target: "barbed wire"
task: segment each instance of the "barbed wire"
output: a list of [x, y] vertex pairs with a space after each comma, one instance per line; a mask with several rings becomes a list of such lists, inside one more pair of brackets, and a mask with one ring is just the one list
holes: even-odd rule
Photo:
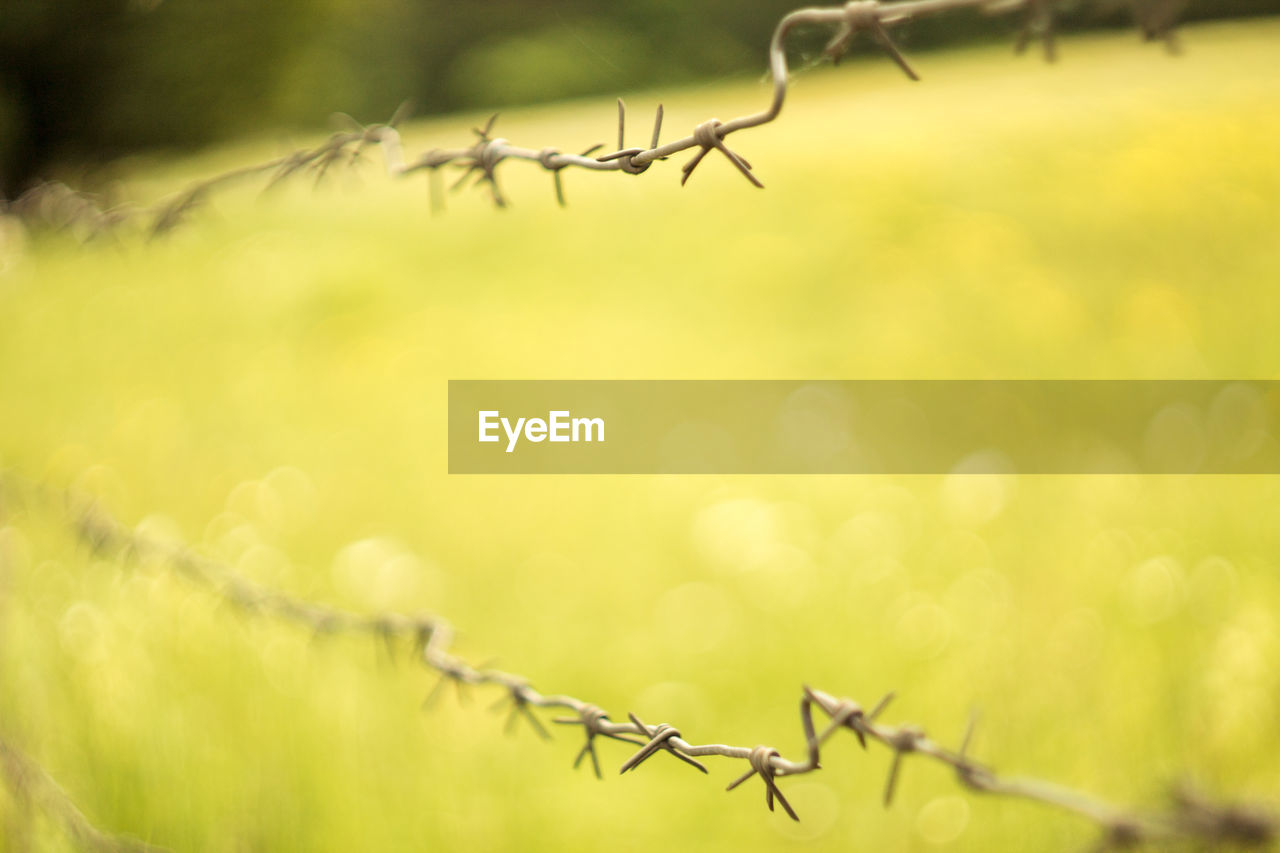
[[[270, 174], [268, 187], [299, 173], [312, 173], [318, 182], [335, 165], [349, 166], [359, 162], [368, 146], [379, 146], [388, 175], [395, 178], [425, 171], [429, 173], [433, 211], [444, 205], [440, 169], [452, 166], [463, 170], [452, 188], [486, 187], [496, 207], [509, 203], [498, 182], [497, 167], [508, 159], [532, 162], [551, 174], [557, 202], [566, 204], [561, 173], [568, 168], [642, 174], [656, 162], [686, 151], [696, 151], [682, 168], [682, 186], [711, 152], [719, 153], [755, 187], [764, 188], [749, 162], [725, 142], [731, 134], [773, 122], [782, 112], [790, 78], [787, 39], [797, 29], [816, 25], [836, 28], [821, 55], [837, 64], [860, 33], [871, 37], [912, 81], [921, 79], [889, 35], [890, 27], [919, 18], [960, 9], [977, 9], [993, 14], [1022, 11], [1023, 18], [1014, 49], [1020, 54], [1036, 39], [1042, 41], [1046, 60], [1056, 60], [1056, 0], [853, 0], [841, 6], [801, 8], [788, 13], [777, 24], [769, 45], [769, 71], [773, 86], [772, 100], [765, 110], [723, 122], [713, 117], [695, 126], [689, 135], [661, 144], [663, 108], [659, 105], [647, 148], [626, 146], [626, 104], [619, 98], [617, 149], [593, 157], [605, 146], [602, 142], [574, 155], [553, 147], [526, 148], [493, 134], [496, 115], [482, 128], [473, 128], [477, 141], [467, 146], [432, 149], [414, 160], [405, 160], [398, 126], [408, 114], [404, 104], [387, 123], [363, 125], [346, 115], [338, 116], [349, 128], [335, 133], [320, 145], [231, 170], [194, 183], [157, 205], [109, 204], [57, 181], [38, 185], [7, 205], [8, 211], [27, 222], [81, 232], [86, 239], [112, 232], [122, 224], [142, 222], [151, 238], [168, 233], [219, 188], [249, 177]], [[1175, 27], [1187, 0], [1126, 0], [1135, 25], [1147, 41], [1163, 41], [1171, 53], [1180, 52]]]
[[[184, 544], [159, 540], [127, 527], [96, 503], [62, 493], [66, 517], [77, 539], [94, 552], [144, 560], [158, 560], [178, 574], [215, 592], [220, 598], [247, 613], [263, 615], [298, 624], [318, 636], [343, 633], [371, 635], [393, 652], [397, 640], [409, 639], [420, 662], [440, 676], [423, 703], [428, 707], [448, 683], [461, 692], [467, 687], [494, 686], [504, 693], [495, 708], [506, 707], [508, 732], [522, 719], [542, 738], [552, 737], [534, 710], [569, 712], [551, 719], [554, 724], [581, 727], [585, 739], [572, 764], [576, 769], [589, 757], [596, 777], [603, 778], [596, 738], [623, 742], [638, 749], [620, 765], [620, 774], [634, 770], [660, 751], [706, 774], [709, 770], [699, 759], [716, 756], [746, 762], [749, 768], [726, 787], [729, 791], [759, 776], [769, 810], [779, 804], [792, 820], [800, 820], [777, 780], [819, 770], [821, 747], [840, 731], [848, 731], [865, 750], [872, 741], [888, 748], [892, 755], [883, 795], [884, 806], [891, 806], [907, 757], [916, 755], [950, 767], [960, 785], [973, 792], [1038, 802], [1083, 817], [1103, 829], [1098, 849], [1124, 849], [1146, 842], [1193, 841], [1261, 848], [1274, 844], [1280, 827], [1275, 816], [1262, 808], [1212, 802], [1184, 788], [1175, 791], [1167, 810], [1147, 812], [1124, 808], [1074, 790], [1036, 779], [1003, 777], [970, 755], [976, 719], [971, 717], [958, 747], [953, 750], [930, 738], [922, 728], [912, 725], [892, 725], [879, 721], [895, 695], [890, 692], [868, 709], [855, 701], [805, 685], [798, 706], [806, 750], [801, 758], [787, 758], [776, 747], [694, 743], [684, 737], [680, 728], [668, 723], [648, 724], [631, 712], [623, 722], [599, 706], [568, 694], [542, 694], [520, 675], [472, 664], [449, 650], [455, 633], [448, 621], [435, 615], [362, 614], [299, 598], [261, 586], [224, 563], [199, 554]], [[826, 718], [820, 732], [814, 720]]]
[[[28, 814], [32, 806], [38, 805], [43, 812], [57, 821], [65, 833], [80, 849], [101, 853], [164, 853], [167, 849], [125, 836], [111, 834], [98, 829], [84, 814], [69, 795], [43, 767], [4, 739], [0, 737], [0, 776], [15, 802], [16, 809]], [[16, 825], [9, 827], [10, 833], [7, 839], [18, 852], [29, 848], [30, 838], [26, 835], [27, 827]]]

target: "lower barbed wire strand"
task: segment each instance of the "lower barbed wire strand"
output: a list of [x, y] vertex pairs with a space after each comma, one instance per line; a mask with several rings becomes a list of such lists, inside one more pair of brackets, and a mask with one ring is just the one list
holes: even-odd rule
[[[574, 761], [575, 767], [588, 755], [596, 772], [600, 772], [594, 737], [622, 741], [640, 749], [622, 764], [622, 772], [635, 769], [660, 750], [706, 773], [698, 758], [713, 756], [746, 761], [752, 769], [730, 788], [757, 774], [763, 778], [769, 807], [776, 801], [792, 819], [798, 819], [775, 779], [817, 771], [823, 744], [841, 730], [848, 729], [865, 749], [870, 740], [889, 748], [893, 754], [885, 789], [885, 804], [890, 805], [905, 761], [916, 755], [951, 767], [961, 785], [974, 792], [1040, 802], [1089, 820], [1104, 829], [1103, 846], [1122, 847], [1149, 840], [1190, 839], [1252, 847], [1270, 846], [1277, 837], [1276, 817], [1256, 808], [1213, 804], [1189, 794], [1180, 793], [1169, 813], [1144, 814], [1115, 806], [1073, 790], [1040, 780], [1003, 778], [968, 757], [975, 725], [971, 716], [957, 750], [946, 749], [915, 726], [885, 724], [878, 721], [895, 695], [886, 694], [866, 713], [859, 703], [805, 685], [799, 711], [806, 748], [803, 760], [786, 759], [775, 747], [691, 743], [671, 724], [648, 725], [631, 712], [625, 722], [614, 720], [600, 707], [567, 694], [541, 694], [522, 676], [486, 667], [478, 668], [450, 652], [455, 632], [448, 621], [436, 616], [392, 613], [360, 614], [271, 591], [242, 576], [229, 566], [199, 554], [184, 544], [158, 541], [125, 526], [96, 503], [38, 488], [31, 491], [63, 509], [69, 529], [85, 546], [99, 553], [114, 552], [134, 561], [156, 559], [220, 597], [247, 610], [297, 624], [316, 632], [364, 634], [381, 641], [405, 637], [413, 643], [423, 664], [441, 675], [432, 696], [449, 680], [459, 687], [492, 685], [504, 689], [508, 731], [522, 715], [542, 738], [551, 736], [532, 709], [565, 709], [577, 716], [555, 718], [554, 723], [583, 725], [585, 740]], [[828, 725], [819, 733], [812, 717], [815, 708], [828, 719]], [[17, 487], [0, 477], [0, 493], [9, 494]]]
[[[36, 761], [0, 736], [0, 780], [24, 811], [37, 803], [46, 814], [57, 822], [65, 833], [80, 849], [97, 853], [168, 853], [168, 849], [127, 836], [108, 833], [93, 824], [62, 786]], [[6, 817], [5, 830], [25, 831], [26, 827], [13, 826], [27, 817], [10, 810]], [[9, 832], [3, 832], [0, 839], [7, 839]]]

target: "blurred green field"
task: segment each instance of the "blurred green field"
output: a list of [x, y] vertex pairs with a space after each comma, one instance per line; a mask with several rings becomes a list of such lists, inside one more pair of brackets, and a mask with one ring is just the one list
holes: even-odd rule
[[[501, 167], [514, 208], [497, 213], [476, 193], [454, 197], [446, 216], [429, 216], [424, 180], [389, 182], [373, 167], [313, 190], [303, 182], [258, 199], [256, 187], [228, 192], [164, 242], [78, 245], [61, 236], [12, 237], [0, 261], [0, 469], [94, 494], [127, 523], [193, 543], [262, 583], [350, 608], [440, 612], [459, 626], [458, 652], [527, 675], [536, 687], [678, 725], [689, 740], [802, 749], [796, 706], [804, 682], [869, 703], [890, 688], [900, 693], [885, 719], [916, 723], [954, 743], [974, 707], [983, 713], [975, 753], [1001, 771], [1040, 776], [1126, 803], [1158, 804], [1169, 783], [1187, 777], [1215, 795], [1280, 800], [1280, 482], [1268, 477], [449, 477], [444, 470], [447, 378], [1276, 378], [1280, 362], [1280, 21], [1188, 28], [1178, 60], [1128, 34], [1069, 40], [1056, 67], [990, 49], [919, 58], [924, 83], [908, 85], [887, 62], [801, 76], [780, 122], [733, 138], [769, 188], [757, 192], [715, 156], [681, 190], [676, 162], [639, 177], [566, 173], [570, 208], [556, 209], [547, 175], [518, 162]], [[780, 783], [804, 822], [766, 811], [758, 783], [725, 794], [739, 764], [713, 761], [709, 780], [662, 756], [623, 778], [570, 769], [578, 735], [504, 737], [488, 696], [419, 709], [435, 678], [410, 662], [391, 665], [371, 642], [337, 638], [318, 643], [292, 627], [244, 618], [163, 568], [87, 554], [51, 508], [9, 499], [0, 508], [0, 733], [41, 761], [97, 824], [179, 850], [652, 849], [1077, 850], [1096, 838], [1093, 827], [1034, 805], [970, 797], [941, 768], [909, 762], [893, 809], [879, 805], [888, 753], [838, 738], [824, 754], [824, 772]], [[578, 148], [613, 136], [612, 104], [594, 101], [503, 115], [496, 132], [521, 144]], [[695, 87], [667, 98], [668, 133], [759, 108], [764, 85]], [[144, 198], [279, 150], [259, 142], [176, 163], [138, 163], [131, 185]], [[410, 126], [409, 151], [466, 140], [472, 116]], [[629, 95], [637, 135], [659, 95]], [[64, 850], [65, 839], [42, 823], [37, 849]], [[601, 757], [616, 767], [628, 747], [604, 744]], [[16, 821], [12, 803], [0, 796], [0, 821]]]

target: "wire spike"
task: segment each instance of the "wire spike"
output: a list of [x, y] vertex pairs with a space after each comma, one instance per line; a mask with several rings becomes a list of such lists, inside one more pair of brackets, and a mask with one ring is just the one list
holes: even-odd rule
[[775, 802], [780, 803], [786, 812], [793, 820], [798, 821], [798, 817], [775, 782], [775, 771], [772, 764], [772, 759], [780, 754], [778, 750], [762, 745], [752, 749], [747, 757], [751, 768], [744, 774], [729, 785], [726, 790], [731, 790], [758, 774], [765, 784], [766, 804], [770, 811], [774, 811]]
[[681, 180], [682, 188], [687, 182], [692, 173], [701, 162], [706, 155], [709, 149], [700, 149], [686, 165], [682, 169], [683, 174]]
[[963, 762], [965, 760], [975, 731], [978, 716], [976, 711], [971, 711], [965, 729], [958, 752], [958, 755]]
[[894, 61], [909, 79], [916, 82], [920, 81], [920, 77], [911, 66], [895, 44], [882, 24], [877, 20], [871, 28], [872, 34], [882, 48]]
[[872, 711], [866, 716], [869, 721], [874, 722], [893, 700], [896, 694], [893, 690], [884, 695], [874, 707]]
[[519, 703], [517, 709], [530, 724], [537, 734], [544, 740], [551, 740], [552, 737], [550, 733], [529, 706], [527, 700]]
[[1055, 15], [1051, 0], [1024, 0], [1024, 18], [1015, 43], [1015, 54], [1023, 54], [1033, 38], [1038, 36], [1043, 43], [1046, 62], [1055, 62], [1057, 58], [1055, 35]]
[[386, 123], [386, 127], [394, 129], [410, 115], [412, 111], [413, 105], [411, 100], [407, 99], [399, 104], [388, 121]]
[[731, 791], [749, 779], [757, 773], [756, 769], [753, 767], [745, 773], [733, 781], [726, 787], [725, 791]]
[[884, 792], [883, 802], [886, 809], [891, 806], [895, 791], [903, 753], [899, 750], [895, 748]]
[[[608, 723], [604, 710], [569, 696], [541, 696], [517, 675], [472, 665], [446, 651], [454, 632], [444, 620], [391, 614], [365, 616], [260, 587], [227, 566], [187, 548], [149, 539], [92, 505], [70, 500], [62, 491], [45, 499], [65, 516], [64, 523], [79, 543], [101, 540], [130, 560], [162, 558], [172, 572], [205, 588], [227, 607], [239, 600], [253, 601], [262, 614], [322, 633], [389, 636], [411, 635], [427, 667], [440, 675], [423, 705], [429, 705], [449, 680], [463, 697], [466, 685], [503, 687], [510, 702], [504, 726], [511, 731], [522, 714], [540, 734], [548, 735], [535, 708], [568, 708], [578, 717], [554, 717], [553, 723], [583, 725], [586, 738], [572, 762], [578, 768], [589, 755], [597, 775], [602, 775], [594, 738], [599, 734], [639, 748], [623, 767], [624, 773], [661, 749], [707, 773], [691, 755], [714, 754], [748, 761], [748, 771], [729, 784], [730, 791], [757, 775], [765, 785], [766, 806], [772, 811], [779, 805], [793, 819], [799, 819], [778, 784], [778, 777], [817, 770], [817, 748], [834, 728], [842, 726], [865, 732], [889, 748], [892, 755], [883, 797], [886, 806], [892, 805], [908, 753], [915, 753], [954, 770], [959, 784], [968, 789], [1051, 805], [1088, 818], [1107, 832], [1107, 845], [1131, 848], [1145, 842], [1190, 841], [1212, 849], [1234, 845], [1262, 847], [1273, 842], [1280, 830], [1277, 820], [1266, 811], [1248, 806], [1212, 803], [1185, 791], [1176, 795], [1171, 810], [1159, 813], [1133, 811], [1034, 779], [1007, 779], [968, 759], [975, 737], [978, 714], [971, 714], [957, 753], [928, 740], [920, 728], [872, 725], [856, 702], [804, 687], [801, 699], [802, 724], [812, 760], [808, 764], [782, 759], [777, 750], [762, 745], [751, 749], [717, 744], [693, 746], [683, 741], [678, 730], [666, 723], [650, 727], [632, 713], [628, 715], [640, 740], [632, 739], [630, 727]], [[833, 725], [816, 735], [811, 711], [816, 703]], [[895, 695], [889, 692], [872, 708], [871, 717], [879, 716]], [[12, 500], [7, 475], [0, 475], [0, 500]], [[4, 744], [0, 741], [0, 765], [6, 760]]]
[[493, 113], [486, 122], [483, 128], [473, 128], [473, 133], [477, 135], [481, 141], [489, 141], [491, 132], [499, 116], [499, 113]]
[[561, 175], [561, 172], [557, 170], [552, 173], [554, 190], [555, 195], [558, 205], [563, 208], [567, 206]]

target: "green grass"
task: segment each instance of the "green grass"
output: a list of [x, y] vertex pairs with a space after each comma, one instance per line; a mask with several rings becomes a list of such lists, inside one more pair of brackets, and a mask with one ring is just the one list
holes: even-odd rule
[[[803, 682], [869, 702], [890, 688], [900, 691], [887, 719], [915, 722], [954, 743], [972, 707], [983, 713], [976, 753], [1001, 770], [1044, 777], [1128, 803], [1157, 803], [1166, 783], [1185, 776], [1224, 796], [1275, 798], [1279, 787], [1280, 649], [1280, 482], [1268, 477], [450, 478], [444, 471], [447, 378], [1274, 378], [1280, 365], [1280, 157], [1280, 22], [1189, 28], [1180, 60], [1124, 36], [1071, 39], [1053, 68], [994, 49], [919, 58], [925, 82], [909, 86], [887, 63], [801, 77], [780, 122], [733, 138], [770, 188], [758, 193], [715, 156], [680, 190], [676, 162], [639, 177], [566, 173], [571, 207], [556, 210], [545, 173], [515, 162], [501, 168], [514, 208], [498, 213], [475, 195], [456, 196], [446, 217], [429, 216], [424, 181], [390, 182], [374, 170], [315, 190], [298, 184], [257, 202], [251, 188], [227, 193], [166, 242], [79, 246], [62, 237], [34, 237], [0, 259], [0, 468], [94, 493], [127, 522], [176, 533], [266, 584], [350, 607], [439, 611], [460, 626], [459, 652], [528, 675], [535, 685], [680, 725], [689, 739], [801, 749], [797, 702]], [[50, 770], [97, 823], [182, 850], [637, 849], [698, 844], [707, 849], [1081, 849], [1094, 830], [1038, 806], [967, 797], [940, 768], [909, 763], [893, 809], [878, 805], [888, 755], [836, 740], [818, 774], [781, 783], [805, 823], [765, 811], [759, 784], [724, 793], [739, 766], [713, 762], [710, 781], [660, 755], [638, 773], [601, 782], [570, 767], [577, 736], [504, 738], [487, 701], [418, 708], [434, 679], [412, 664], [388, 665], [366, 640], [311, 641], [292, 627], [244, 619], [160, 567], [92, 557], [72, 542], [54, 511], [8, 503], [0, 517], [0, 728]], [[506, 114], [498, 133], [528, 146], [584, 147], [614, 134], [609, 102]], [[669, 133], [758, 108], [763, 86], [690, 89], [667, 100]], [[131, 186], [143, 197], [276, 150], [249, 144], [180, 163], [140, 164]], [[411, 126], [410, 151], [466, 140], [469, 118]], [[657, 95], [631, 96], [636, 134]], [[620, 764], [627, 748], [604, 746], [606, 765]]]

